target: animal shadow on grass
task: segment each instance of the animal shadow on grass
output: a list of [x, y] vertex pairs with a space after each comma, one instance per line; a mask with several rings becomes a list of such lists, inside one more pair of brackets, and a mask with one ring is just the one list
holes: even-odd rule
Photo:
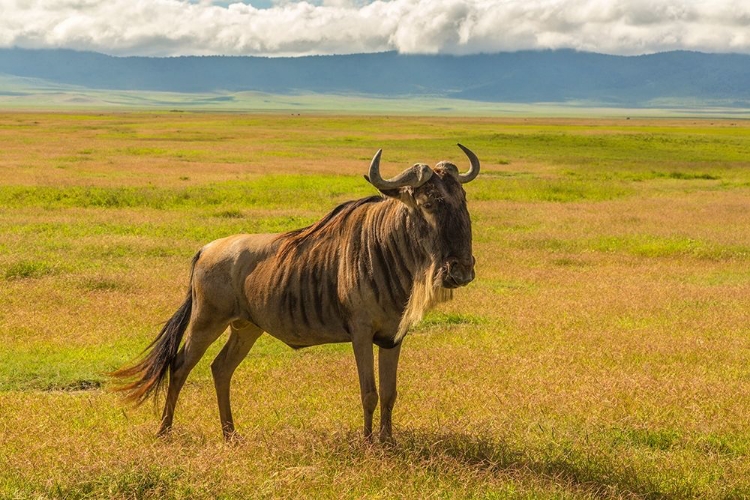
[[457, 432], [438, 432], [423, 430], [402, 430], [397, 432], [395, 443], [383, 446], [384, 456], [411, 464], [448, 471], [457, 464], [481, 477], [499, 475], [511, 477], [522, 472], [533, 474], [570, 487], [593, 497], [608, 496], [660, 497], [664, 492], [655, 491], [653, 484], [645, 484], [612, 463], [603, 463], [595, 458], [570, 448], [554, 450], [526, 450], [501, 438], [492, 436], [468, 434]]

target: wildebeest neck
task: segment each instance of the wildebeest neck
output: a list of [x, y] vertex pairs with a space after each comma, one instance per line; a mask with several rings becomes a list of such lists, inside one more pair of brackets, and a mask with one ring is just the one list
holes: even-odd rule
[[[318, 222], [308, 227], [280, 235], [281, 244], [276, 256], [278, 273], [283, 276], [287, 266], [302, 266], [312, 269], [324, 269], [342, 304], [346, 307], [351, 306], [348, 297], [372, 296], [374, 300], [373, 307], [377, 306], [382, 312], [398, 317], [403, 314], [410, 297], [414, 280], [421, 277], [432, 262], [419, 239], [430, 236], [423, 233], [428, 229], [423, 222], [410, 215], [409, 208], [400, 201], [378, 196], [374, 196], [341, 204]], [[306, 279], [307, 270], [300, 273], [300, 279]]]

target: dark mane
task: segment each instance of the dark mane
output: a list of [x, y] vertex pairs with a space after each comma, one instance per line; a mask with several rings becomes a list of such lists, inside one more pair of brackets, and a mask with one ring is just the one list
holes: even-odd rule
[[285, 240], [282, 246], [281, 253], [285, 253], [301, 244], [309, 238], [326, 232], [343, 221], [355, 210], [359, 207], [367, 204], [384, 202], [386, 199], [380, 195], [374, 195], [362, 199], [343, 202], [318, 221], [309, 226], [280, 234], [278, 239]]

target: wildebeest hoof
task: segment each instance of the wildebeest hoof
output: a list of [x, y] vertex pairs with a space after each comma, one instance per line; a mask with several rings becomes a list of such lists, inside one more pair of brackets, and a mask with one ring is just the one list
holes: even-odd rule
[[392, 435], [385, 435], [381, 434], [379, 438], [381, 445], [388, 447], [393, 447], [396, 445], [396, 441], [393, 437]]
[[224, 438], [226, 445], [240, 445], [246, 443], [246, 438], [238, 432], [234, 431], [233, 432], [224, 434]]

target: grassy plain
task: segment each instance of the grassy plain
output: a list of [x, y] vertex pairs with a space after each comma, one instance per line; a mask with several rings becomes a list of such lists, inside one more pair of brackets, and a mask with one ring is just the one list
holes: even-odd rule
[[[256, 497], [391, 498], [748, 498], [750, 487], [750, 122], [734, 120], [644, 120], [250, 115], [167, 113], [0, 113], [0, 429], [0, 498], [249, 498]], [[405, 340], [395, 416], [395, 447], [370, 446], [360, 439], [361, 413], [351, 346], [337, 345], [292, 351], [271, 338], [262, 337], [233, 379], [235, 418], [245, 441], [228, 447], [222, 441], [208, 364], [223, 342], [217, 343], [194, 372], [183, 391], [172, 437], [155, 439], [157, 416], [153, 407], [127, 408], [109, 391], [105, 373], [136, 357], [184, 298], [190, 256], [207, 241], [237, 232], [280, 231], [307, 225], [344, 200], [374, 193], [362, 176], [374, 151], [384, 148], [383, 172], [396, 173], [413, 162], [465, 161], [455, 143], [471, 146], [483, 162], [482, 176], [466, 187], [474, 223], [477, 280], [426, 318]]]
[[445, 97], [420, 95], [395, 97], [354, 94], [319, 94], [313, 93], [277, 94], [249, 91], [232, 92], [224, 91], [198, 93], [134, 90], [94, 89], [39, 79], [13, 76], [0, 74], [0, 109], [19, 111], [92, 111], [103, 112], [163, 110], [167, 109], [189, 111], [214, 112], [275, 113], [282, 112], [293, 113], [391, 115], [427, 115], [572, 117], [627, 116], [644, 118], [651, 117], [681, 117], [688, 116], [750, 118], [750, 109], [739, 106], [737, 102], [718, 100], [708, 102], [689, 99], [655, 99], [638, 108], [608, 107], [612, 105], [594, 101], [574, 101], [539, 103], [486, 102]]

